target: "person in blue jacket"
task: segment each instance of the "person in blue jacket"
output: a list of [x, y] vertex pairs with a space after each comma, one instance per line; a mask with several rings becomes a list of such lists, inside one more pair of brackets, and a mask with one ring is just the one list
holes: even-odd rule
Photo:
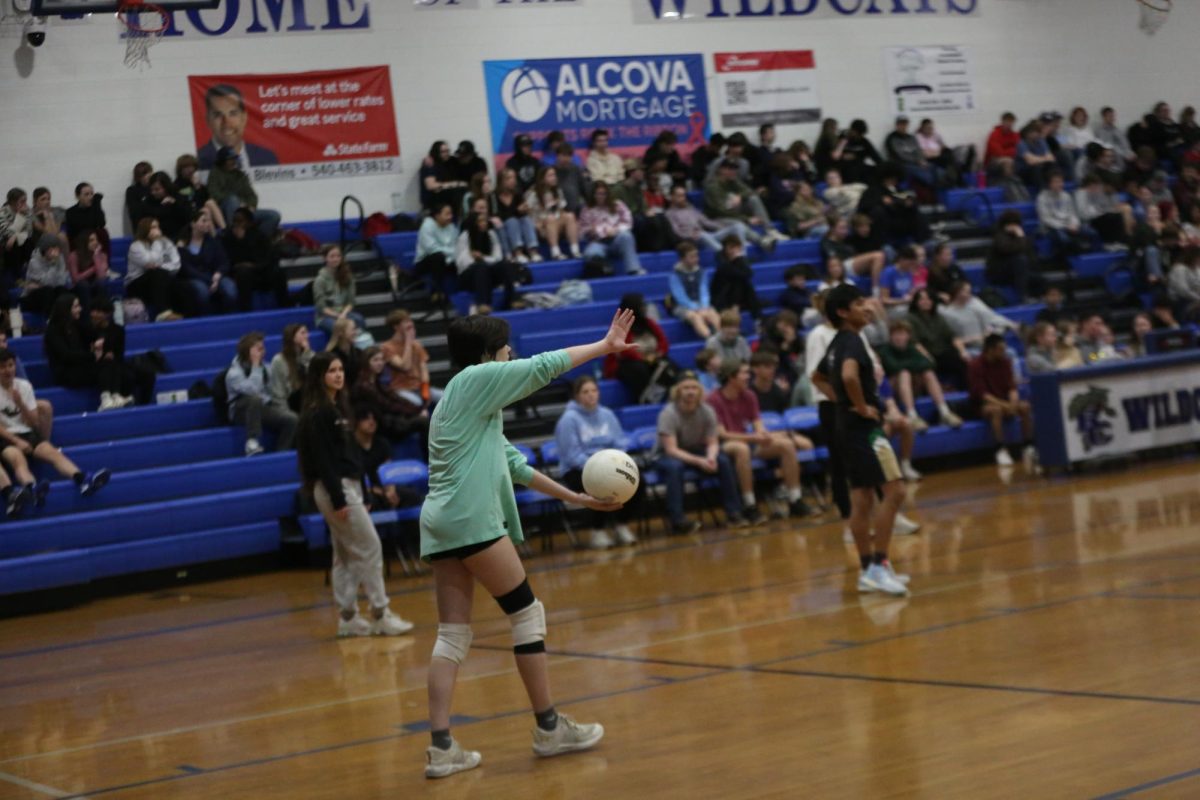
[[[574, 491], [583, 491], [582, 475], [584, 466], [592, 454], [604, 449], [625, 450], [625, 434], [619, 421], [611, 409], [600, 405], [600, 392], [596, 380], [590, 376], [584, 376], [576, 379], [572, 385], [572, 399], [556, 424], [555, 439], [558, 446], [562, 482]], [[590, 546], [595, 549], [603, 549], [613, 546], [614, 542], [607, 530], [609, 518], [616, 520], [613, 530], [619, 543], [625, 545], [635, 544], [638, 539], [627, 524], [640, 507], [644, 484], [639, 482], [635, 496], [614, 514], [592, 512], [592, 530]]]
[[673, 315], [692, 326], [698, 337], [706, 340], [719, 325], [719, 313], [711, 306], [710, 287], [711, 276], [701, 269], [699, 251], [695, 243], [684, 241], [677, 247], [679, 259], [669, 277], [669, 285]]

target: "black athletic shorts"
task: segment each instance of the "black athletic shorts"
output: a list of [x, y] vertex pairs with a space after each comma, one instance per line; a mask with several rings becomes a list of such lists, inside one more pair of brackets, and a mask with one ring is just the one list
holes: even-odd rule
[[902, 477], [896, 456], [889, 440], [879, 424], [871, 420], [862, 419], [854, 415], [855, 419], [839, 419], [838, 432], [841, 448], [841, 454], [849, 485], [853, 488], [868, 489], [877, 487]]
[[427, 557], [429, 561], [434, 561], [454, 558], [461, 560], [467, 558], [485, 550], [504, 537], [500, 536], [490, 540], [431, 554]]
[[18, 438], [21, 439], [29, 444], [35, 450], [44, 440], [38, 432], [32, 430], [27, 432], [13, 434]]

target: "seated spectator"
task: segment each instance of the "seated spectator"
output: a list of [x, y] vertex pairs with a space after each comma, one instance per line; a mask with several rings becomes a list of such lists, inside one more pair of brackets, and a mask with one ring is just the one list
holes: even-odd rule
[[693, 243], [686, 241], [678, 245], [677, 252], [679, 257], [669, 278], [669, 286], [673, 315], [690, 325], [700, 338], [707, 338], [711, 333], [711, 328], [719, 327], [719, 313], [712, 307], [709, 286], [711, 278], [700, 266], [699, 251]]
[[143, 213], [158, 220], [164, 236], [175, 242], [181, 242], [186, 235], [194, 210], [193, 206], [187, 201], [175, 196], [173, 182], [166, 172], [157, 172], [152, 174], [148, 187], [148, 196], [143, 205]]
[[1133, 160], [1134, 152], [1125, 133], [1117, 124], [1115, 111], [1112, 107], [1106, 106], [1101, 111], [1101, 121], [1096, 124], [1094, 132], [1097, 141], [1114, 152], [1118, 169], [1122, 168], [1127, 161]]
[[459, 231], [454, 221], [454, 210], [448, 203], [440, 202], [430, 215], [424, 218], [420, 224], [413, 271], [420, 276], [428, 276], [431, 283], [431, 298], [435, 304], [445, 301], [446, 283], [448, 277], [457, 273], [451, 269], [454, 262], [455, 252]]
[[387, 315], [386, 324], [393, 332], [393, 336], [381, 344], [381, 350], [387, 362], [389, 373], [389, 389], [411, 404], [427, 409], [431, 401], [436, 402], [442, 396], [442, 389], [430, 386], [430, 375], [428, 367], [429, 357], [428, 353], [417, 337], [414, 323], [409, 312], [402, 309], [395, 309]]
[[710, 216], [718, 220], [737, 220], [752, 226], [765, 226], [764, 241], [782, 241], [788, 238], [771, 227], [768, 213], [760, 197], [746, 184], [737, 178], [737, 164], [728, 158], [715, 165], [715, 174], [704, 183], [704, 199], [706, 211]]
[[264, 360], [266, 349], [262, 332], [253, 331], [244, 335], [238, 341], [236, 354], [225, 376], [230, 420], [246, 428], [245, 456], [252, 456], [265, 452], [261, 440], [264, 428], [276, 434], [276, 451], [291, 449], [298, 420], [297, 414], [288, 408], [288, 404], [273, 397], [270, 391], [270, 376]]
[[1058, 369], [1070, 369], [1083, 366], [1085, 362], [1079, 349], [1075, 344], [1078, 335], [1079, 325], [1073, 318], [1064, 318], [1056, 325], [1058, 333], [1058, 341], [1054, 353], [1054, 359]]
[[574, 154], [574, 149], [569, 143], [563, 142], [557, 146], [557, 158], [550, 166], [554, 167], [558, 179], [558, 183], [566, 200], [566, 209], [578, 214], [589, 191], [590, 185], [590, 180], [587, 174], [577, 163]]
[[[777, 375], [780, 354], [772, 350], [760, 350], [752, 354], [750, 362], [751, 379], [749, 387], [758, 400], [760, 412], [782, 414], [792, 407], [790, 386]], [[788, 435], [797, 451], [813, 450], [813, 443], [809, 438], [797, 432], [784, 430], [777, 433]]]
[[620, 302], [620, 310], [631, 309], [636, 316], [626, 342], [637, 346], [607, 356], [604, 363], [604, 377], [618, 379], [636, 404], [659, 403], [673, 382], [677, 369], [668, 357], [669, 341], [659, 325], [647, 315], [645, 301], [641, 294], [632, 293], [624, 295]]
[[753, 178], [749, 161], [746, 155], [749, 148], [749, 142], [746, 136], [740, 132], [736, 132], [728, 137], [722, 160], [710, 164], [708, 173], [706, 177], [706, 182], [715, 176], [721, 165], [726, 161], [732, 163], [734, 170], [734, 175], [739, 182], [749, 185]]
[[1179, 126], [1184, 147], [1187, 148], [1200, 141], [1200, 124], [1197, 123], [1196, 116], [1197, 113], [1195, 107], [1188, 105], [1182, 109], [1179, 120]]
[[1136, 223], [1132, 208], [1128, 203], [1119, 202], [1114, 189], [1104, 184], [1098, 175], [1093, 173], [1084, 177], [1081, 185], [1075, 192], [1075, 204], [1079, 214], [1080, 221], [1094, 230], [1105, 244], [1123, 244], [1130, 242]]
[[824, 201], [829, 204], [836, 217], [848, 218], [856, 211], [863, 195], [869, 187], [864, 183], [858, 183], [848, 184], [844, 183], [840, 172], [836, 170], [830, 170], [825, 174], [826, 188], [823, 194]]
[[848, 240], [850, 229], [849, 223], [843, 218], [837, 218], [832, 215], [828, 218], [829, 230], [821, 242], [820, 247], [823, 260], [827, 263], [833, 258], [840, 262], [846, 275], [870, 275], [872, 287], [878, 287], [881, 274], [886, 262], [885, 253], [881, 250], [858, 254]]
[[518, 192], [523, 195], [532, 187], [542, 166], [541, 162], [533, 153], [533, 140], [530, 135], [522, 133], [514, 136], [513, 147], [513, 154], [505, 163], [505, 168], [513, 170], [518, 179]]
[[79, 234], [90, 230], [96, 232], [107, 256], [109, 252], [109, 236], [106, 226], [106, 215], [102, 208], [103, 194], [96, 193], [90, 183], [82, 182], [75, 187], [76, 204], [66, 209], [65, 216], [66, 227], [73, 243], [79, 243]]
[[383, 483], [379, 469], [391, 460], [391, 443], [383, 436], [376, 435], [380, 429], [379, 422], [370, 406], [355, 404], [353, 409], [354, 429], [354, 439], [361, 453], [367, 492], [364, 498], [367, 509], [389, 510], [416, 505], [422, 501], [423, 496], [411, 489]]
[[769, 158], [764, 173], [765, 190], [764, 201], [770, 218], [774, 220], [785, 220], [784, 213], [795, 200], [799, 184], [804, 182], [804, 176], [798, 164], [785, 152], [776, 152]]
[[[666, 501], [672, 532], [679, 535], [693, 533], [701, 527], [699, 521], [689, 521], [684, 513], [684, 487], [687, 469], [697, 470], [702, 476], [718, 476], [721, 499], [729, 527], [740, 528], [750, 524], [744, 516], [737, 486], [736, 474], [731, 460], [721, 449], [718, 437], [718, 422], [715, 412], [703, 399], [703, 390], [695, 374], [684, 371], [670, 391], [670, 401], [658, 415], [654, 467], [661, 477], [667, 491]], [[756, 522], [760, 517], [755, 507], [752, 511]]]
[[959, 185], [961, 175], [971, 172], [974, 168], [977, 156], [974, 144], [959, 149], [963, 155], [959, 158], [954, 150], [947, 145], [939, 132], [937, 132], [931, 119], [921, 119], [916, 135], [917, 142], [926, 161], [943, 171], [947, 185]]
[[714, 308], [720, 311], [731, 309], [739, 311], [748, 311], [756, 320], [761, 314], [761, 306], [753, 282], [753, 271], [746, 257], [743, 242], [737, 235], [728, 235], [722, 241], [722, 248], [716, 259], [716, 267], [710, 285], [710, 290]]
[[930, 238], [930, 228], [919, 209], [917, 198], [913, 192], [900, 188], [901, 171], [894, 164], [885, 164], [879, 171], [879, 185], [869, 187], [860, 200], [859, 211], [869, 215], [886, 241], [894, 245], [911, 242], [922, 243]]
[[825, 118], [821, 123], [821, 128], [818, 137], [813, 146], [813, 158], [818, 173], [823, 175], [830, 171], [838, 168], [846, 138], [840, 130], [838, 122], [835, 118]]
[[281, 218], [279, 212], [272, 209], [259, 208], [259, 198], [252, 186], [248, 175], [241, 170], [238, 157], [232, 148], [222, 147], [217, 153], [214, 168], [210, 171], [207, 187], [211, 197], [218, 205], [226, 219], [232, 219], [236, 211], [243, 207], [249, 209], [256, 224], [269, 241], [277, 234]]
[[1055, 111], [1049, 111], [1041, 114], [1038, 118], [1042, 125], [1043, 136], [1050, 153], [1054, 156], [1056, 167], [1065, 174], [1070, 174], [1073, 164], [1072, 156], [1059, 140], [1062, 115]]
[[[566, 141], [565, 134], [560, 130], [553, 130], [548, 133], [544, 139], [541, 160], [542, 166], [553, 166], [557, 158], [557, 150], [558, 146]], [[582, 167], [583, 165], [577, 156], [573, 158], [573, 162]]]
[[989, 185], [1002, 190], [1002, 198], [1005, 203], [1024, 203], [1033, 201], [1029, 188], [1025, 182], [1017, 176], [1015, 162], [1005, 161], [997, 165], [995, 174], [989, 177]]
[[829, 209], [815, 196], [812, 186], [808, 181], [797, 181], [794, 199], [782, 212], [782, 217], [787, 223], [789, 234], [796, 238], [806, 238], [819, 239], [828, 232], [827, 214]]
[[1064, 308], [1064, 297], [1061, 289], [1055, 285], [1050, 285], [1046, 289], [1042, 299], [1043, 307], [1035, 317], [1036, 321], [1044, 321], [1056, 325], [1063, 319], [1067, 319], [1069, 315]]
[[776, 146], [777, 134], [774, 123], [767, 122], [759, 126], [759, 145], [748, 144], [743, 153], [751, 165], [752, 184], [756, 187], [767, 188], [772, 158], [783, 151]]
[[82, 320], [82, 306], [77, 298], [68, 293], [57, 298], [50, 313], [43, 339], [43, 348], [55, 385], [71, 388], [99, 390], [101, 401], [98, 411], [105, 411], [133, 404], [134, 399], [126, 393], [123, 383], [122, 364], [117, 358], [105, 358], [106, 341], [89, 330]]
[[433, 143], [419, 171], [420, 189], [420, 200], [423, 209], [431, 215], [440, 207], [447, 204], [454, 210], [459, 209], [468, 184], [457, 176], [454, 162], [449, 145], [445, 140], [438, 140]]
[[174, 243], [163, 235], [158, 220], [146, 216], [138, 222], [136, 237], [128, 252], [128, 263], [125, 279], [126, 295], [139, 299], [144, 303], [152, 317], [161, 321], [181, 318], [178, 310], [183, 307], [177, 280], [181, 265], [180, 255]]
[[1155, 329], [1150, 314], [1144, 312], [1140, 312], [1135, 315], [1131, 327], [1131, 340], [1127, 349], [1129, 357], [1139, 358], [1149, 354], [1146, 344], [1146, 335]]
[[499, 173], [497, 189], [491, 194], [490, 203], [503, 227], [504, 236], [502, 242], [506, 243], [509, 255], [519, 264], [542, 261], [542, 257], [538, 249], [538, 236], [533, 217], [520, 189], [516, 171], [506, 168]]
[[93, 343], [100, 345], [100, 360], [115, 364], [120, 375], [119, 392], [114, 392], [112, 398], [112, 408], [133, 405], [152, 405], [155, 401], [155, 389], [158, 373], [169, 371], [168, 362], [159, 350], [150, 350], [126, 360], [125, 328], [113, 320], [113, 303], [106, 297], [95, 297], [88, 310], [89, 324], [84, 329], [85, 337]]
[[1181, 166], [1180, 175], [1172, 191], [1175, 204], [1179, 211], [1180, 218], [1186, 222], [1194, 222], [1194, 209], [1200, 205], [1200, 164], [1186, 162]]
[[778, 299], [777, 303], [781, 308], [789, 311], [800, 317], [810, 310], [807, 268], [801, 265], [793, 265], [785, 270], [783, 277], [785, 282], [785, 287]]
[[1149, 142], [1155, 149], [1157, 157], [1160, 161], [1166, 161], [1177, 162], [1185, 146], [1183, 132], [1179, 125], [1172, 117], [1170, 107], [1168, 103], [1161, 101], [1155, 104], [1152, 114], [1147, 120], [1149, 127]]
[[[35, 429], [45, 438], [49, 438], [52, 430], [54, 409], [51, 403], [46, 400], [38, 399], [37, 404], [39, 423]], [[16, 377], [28, 380], [26, 371], [19, 357], [14, 354], [15, 372]], [[8, 333], [0, 326], [0, 350], [8, 349]]]
[[948, 323], [955, 336], [969, 351], [978, 352], [987, 335], [1016, 329], [1018, 324], [994, 311], [982, 301], [973, 295], [971, 284], [964, 282], [954, 286], [950, 303], [938, 308], [938, 312]]
[[879, 251], [884, 253], [886, 260], [892, 260], [895, 256], [895, 250], [884, 241], [871, 217], [862, 213], [857, 213], [849, 217], [850, 231], [845, 240], [854, 250], [856, 255], [863, 255]]
[[[494, 188], [487, 173], [483, 172], [475, 175], [470, 182], [468, 190], [464, 196], [460, 212], [464, 217], [476, 208], [476, 201], [481, 201], [480, 207], [488, 217], [496, 217], [496, 209], [491, 198]], [[505, 245], [505, 255], [509, 254], [503, 233], [502, 226], [495, 225], [502, 245]]]
[[720, 158], [725, 144], [725, 136], [719, 132], [713, 132], [708, 141], [692, 152], [690, 166], [688, 172], [688, 177], [695, 186], [703, 185], [707, 177], [709, 168], [712, 163]]
[[588, 260], [602, 260], [621, 259], [623, 275], [645, 275], [645, 270], [641, 267], [632, 230], [633, 219], [628, 207], [621, 201], [613, 197], [607, 184], [602, 181], [595, 181], [590, 198], [579, 219], [579, 231], [585, 241], [584, 258]]
[[537, 233], [549, 243], [551, 258], [557, 260], [567, 259], [560, 248], [560, 240], [566, 237], [571, 258], [583, 258], [580, 249], [580, 231], [576, 215], [568, 209], [564, 194], [558, 185], [557, 172], [552, 166], [539, 169], [535, 183], [525, 194], [524, 202], [533, 218]]
[[954, 248], [947, 242], [941, 242], [934, 247], [929, 262], [926, 286], [937, 295], [942, 302], [948, 302], [953, 285], [958, 282], [967, 280], [966, 274], [956, 262]]
[[944, 170], [927, 159], [916, 137], [909, 130], [909, 118], [903, 115], [896, 117], [894, 130], [885, 138], [885, 150], [890, 161], [900, 167], [907, 178], [920, 183], [929, 188], [937, 188], [946, 184], [946, 174]]
[[427, 450], [427, 440], [429, 417], [422, 403], [412, 403], [400, 395], [390, 390], [387, 360], [379, 346], [370, 346], [362, 352], [355, 382], [350, 389], [351, 399], [356, 406], [367, 408], [376, 421], [377, 430], [393, 442], [399, 442], [413, 435], [417, 435], [423, 450]]
[[791, 517], [808, 516], [814, 512], [802, 498], [799, 464], [796, 459], [796, 444], [788, 431], [770, 432], [763, 425], [756, 395], [750, 388], [750, 367], [744, 362], [723, 361], [718, 374], [722, 386], [710, 394], [706, 400], [717, 416], [719, 437], [724, 451], [734, 463], [740, 490], [744, 515], [753, 523], [760, 518], [755, 494], [752, 458], [778, 459]]
[[671, 184], [685, 184], [688, 178], [688, 168], [684, 163], [677, 149], [678, 137], [673, 131], [663, 130], [656, 137], [643, 156], [643, 164], [647, 167], [656, 160], [661, 158], [666, 160], [664, 172], [670, 178]]
[[[1020, 212], [1009, 210], [1001, 213], [996, 222], [991, 243], [985, 261], [985, 280], [990, 285], [1015, 287], [1023, 302], [1037, 292], [1031, 285], [1036, 279], [1034, 273], [1035, 256], [1032, 245], [1025, 233]], [[945, 302], [949, 302], [949, 295], [942, 298]]]
[[201, 175], [198, 158], [191, 154], [182, 154], [176, 161], [173, 189], [174, 195], [190, 204], [196, 211], [204, 210], [208, 212], [215, 231], [223, 231], [227, 226], [227, 221], [219, 206], [211, 197]]
[[997, 464], [1004, 467], [1012, 466], [1013, 460], [1005, 445], [1004, 421], [1017, 416], [1021, 421], [1022, 457], [1028, 471], [1033, 471], [1036, 464], [1037, 454], [1032, 438], [1032, 415], [1030, 403], [1020, 399], [1003, 337], [998, 334], [989, 334], [985, 339], [981, 353], [971, 360], [969, 367], [969, 388], [971, 403], [980, 417], [989, 423], [994, 439], [999, 446], [995, 458]]
[[786, 309], [782, 309], [764, 321], [761, 336], [752, 349], [756, 352], [771, 352], [777, 357], [774, 379], [786, 387], [789, 405], [807, 405], [807, 402], [796, 402], [797, 398], [803, 396], [807, 401], [810, 390], [805, 372], [804, 345], [798, 334], [799, 316]]
[[1058, 342], [1058, 333], [1055, 325], [1046, 321], [1040, 321], [1035, 323], [1029, 338], [1025, 354], [1025, 368], [1030, 375], [1056, 371], [1058, 368], [1056, 350]]
[[294, 305], [289, 294], [287, 278], [274, 253], [269, 239], [260, 229], [253, 211], [248, 208], [239, 208], [234, 213], [220, 240], [232, 270], [232, 276], [236, 286], [238, 311], [247, 312], [252, 309], [255, 292], [271, 292], [277, 308], [288, 308]]
[[705, 347], [698, 352], [694, 360], [696, 378], [700, 383], [706, 393], [718, 388], [720, 384], [717, 375], [722, 359], [716, 350]]
[[614, 185], [620, 182], [625, 176], [624, 164], [620, 156], [609, 150], [609, 131], [601, 128], [593, 131], [590, 137], [587, 161], [587, 171], [592, 181], [602, 181], [610, 185]]
[[915, 291], [924, 287], [926, 282], [919, 273], [922, 268], [923, 256], [923, 247], [908, 245], [900, 249], [895, 264], [884, 269], [880, 277], [879, 287], [881, 304], [894, 316], [903, 313], [911, 303]]
[[450, 162], [450, 174], [465, 187], [469, 187], [472, 180], [476, 175], [489, 173], [486, 162], [477, 154], [474, 144], [469, 140], [461, 140], [458, 145]]
[[1123, 171], [1117, 164], [1115, 152], [1094, 141], [1086, 146], [1084, 154], [1076, 163], [1074, 174], [1077, 183], [1081, 183], [1089, 174], [1094, 174], [1106, 185], [1117, 191], [1123, 190], [1125, 182]]
[[[616, 415], [608, 408], [601, 405], [599, 388], [594, 378], [584, 375], [572, 383], [572, 399], [555, 425], [555, 440], [558, 446], [562, 483], [574, 491], [584, 492], [582, 478], [584, 465], [593, 454], [605, 449], [625, 450], [625, 435]], [[639, 481], [634, 496], [614, 515], [590, 511], [591, 525], [590, 548], [607, 549], [615, 543], [607, 530], [611, 527], [617, 543], [624, 545], [637, 544], [637, 538], [628, 525], [640, 512], [644, 491], [644, 481]]]
[[1186, 248], [1180, 253], [1176, 262], [1169, 271], [1167, 285], [1168, 294], [1179, 316], [1188, 321], [1200, 321], [1200, 248], [1193, 246]]
[[272, 399], [296, 413], [301, 406], [304, 381], [308, 366], [314, 355], [310, 347], [309, 332], [303, 324], [294, 323], [288, 325], [283, 329], [281, 350], [272, 359], [269, 366], [268, 389]]
[[998, 125], [994, 127], [989, 136], [986, 144], [984, 158], [984, 165], [988, 172], [989, 176], [999, 174], [999, 168], [1006, 162], [1014, 162], [1017, 157], [1021, 134], [1015, 130], [1016, 116], [1011, 112], [1004, 112]]
[[951, 410], [946, 402], [941, 384], [936, 373], [936, 364], [931, 354], [913, 338], [911, 325], [905, 319], [893, 319], [889, 325], [889, 340], [877, 350], [885, 372], [894, 389], [899, 405], [904, 411], [910, 426], [916, 432], [922, 432], [929, 426], [917, 413], [915, 406], [915, 384], [918, 380], [935, 404], [941, 423], [951, 427], [961, 427], [962, 419]]
[[819, 180], [820, 174], [812, 153], [807, 143], [801, 140], [795, 140], [789, 146], [786, 151], [798, 168], [798, 173], [802, 179], [811, 185]]
[[861, 119], [854, 119], [845, 133], [845, 142], [842, 147], [839, 170], [847, 183], [864, 183], [871, 185], [875, 180], [878, 172], [885, 161], [867, 137], [869, 130], [866, 122]]
[[27, 268], [21, 303], [22, 308], [27, 311], [43, 315], [47, 314], [57, 298], [61, 295], [68, 293], [69, 274], [63, 252], [62, 240], [56, 235], [51, 233], [44, 233], [31, 257]]
[[934, 362], [937, 372], [948, 377], [961, 389], [967, 385], [967, 364], [969, 355], [964, 343], [956, 334], [944, 317], [939, 312], [939, 302], [937, 297], [927, 289], [921, 289], [914, 294], [906, 320], [910, 326], [914, 340]]
[[1034, 120], [1021, 129], [1021, 139], [1018, 145], [1015, 161], [1017, 174], [1026, 185], [1038, 189], [1046, 185], [1045, 176], [1047, 171], [1055, 168], [1057, 161], [1045, 139], [1042, 122]]
[[1058, 253], [1062, 256], [1074, 255], [1089, 249], [1089, 239], [1081, 221], [1073, 198], [1064, 189], [1064, 181], [1062, 171], [1054, 170], [1047, 175], [1046, 188], [1039, 193], [1037, 200], [1037, 210], [1042, 232], [1051, 238]]
[[1135, 152], [1135, 158], [1127, 163], [1123, 177], [1126, 192], [1130, 194], [1136, 194], [1141, 187], [1149, 183], [1159, 168], [1158, 162], [1154, 149], [1148, 146], [1138, 148]]
[[234, 280], [230, 277], [231, 269], [225, 249], [213, 236], [213, 223], [207, 211], [202, 210], [194, 213], [188, 234], [179, 252], [181, 261], [180, 276], [189, 288], [190, 307], [185, 310], [188, 316], [231, 313], [237, 309], [238, 291]]
[[32, 193], [33, 203], [30, 213], [30, 219], [33, 230], [33, 234], [39, 241], [47, 234], [54, 236], [59, 239], [64, 251], [68, 247], [69, 241], [64, 230], [65, 212], [64, 208], [52, 206], [52, 198], [50, 190], [45, 187], [36, 187]]
[[770, 248], [774, 246], [774, 240], [767, 241], [741, 221], [726, 219], [718, 222], [707, 217], [691, 204], [685, 186], [677, 185], [672, 188], [670, 196], [670, 204], [665, 213], [674, 235], [685, 242], [689, 242], [718, 252], [721, 248], [721, 241], [729, 235], [735, 235], [742, 239]]
[[[12, 471], [17, 488], [5, 491], [5, 507], [8, 517], [16, 516], [32, 500], [39, 508], [43, 505], [50, 488], [49, 481], [35, 482], [27, 460], [32, 457], [50, 464], [62, 477], [71, 479], [83, 497], [94, 495], [108, 483], [111, 474], [104, 467], [89, 475], [84, 473], [57, 447], [38, 432], [39, 418], [36, 398], [32, 386], [28, 381], [16, 377], [15, 356], [10, 350], [0, 350], [0, 418], [0, 457]], [[7, 484], [7, 476], [2, 480]]]
[[72, 286], [75, 293], [85, 303], [90, 306], [92, 298], [107, 298], [107, 279], [108, 259], [99, 235], [95, 230], [83, 229], [76, 238], [75, 246], [66, 258]]
[[1096, 142], [1096, 138], [1089, 124], [1088, 112], [1082, 107], [1075, 107], [1070, 113], [1067, 125], [1059, 137], [1060, 144], [1074, 162], [1084, 155], [1085, 150], [1089, 144]]
[[[356, 299], [356, 281], [349, 263], [343, 256], [341, 249], [335, 245], [328, 245], [323, 248], [324, 264], [313, 282], [315, 325], [330, 335], [336, 322], [346, 319], [352, 319], [357, 326], [366, 326], [362, 315], [355, 311]], [[439, 218], [449, 217], [448, 206], [443, 205], [439, 210]], [[344, 361], [347, 374], [353, 367]], [[431, 218], [427, 218], [424, 223], [430, 223]]]
[[458, 289], [472, 292], [473, 301], [468, 314], [490, 314], [492, 310], [491, 304], [494, 288], [503, 287], [502, 311], [511, 308], [516, 277], [514, 264], [505, 259], [499, 239], [485, 214], [473, 214], [464, 219], [463, 230], [456, 243], [455, 262], [458, 273]]
[[[626, 159], [625, 164], [626, 174], [624, 180], [607, 188], [611, 200], [624, 204], [631, 216], [631, 231], [638, 251], [646, 252], [672, 249], [676, 240], [665, 214], [665, 200], [661, 193], [658, 180], [646, 181], [641, 162], [635, 159]], [[590, 196], [595, 193], [596, 185], [592, 185]], [[661, 160], [654, 164], [656, 169], [661, 167]], [[582, 227], [582, 212], [579, 220]]]
[[722, 364], [732, 362], [747, 363], [751, 355], [751, 348], [745, 337], [741, 335], [741, 317], [739, 312], [733, 309], [727, 309], [719, 314], [719, 328], [718, 332], [709, 337], [705, 343], [705, 348], [715, 351], [719, 357]]
[[132, 181], [125, 191], [125, 213], [131, 230], [136, 230], [139, 221], [147, 215], [146, 206], [149, 196], [149, 181], [154, 171], [152, 166], [149, 162], [141, 161], [134, 166], [132, 173]]
[[20, 187], [8, 190], [5, 203], [0, 208], [0, 241], [3, 245], [3, 263], [4, 271], [15, 278], [19, 278], [38, 243], [38, 239], [33, 234], [33, 230], [26, 193]]

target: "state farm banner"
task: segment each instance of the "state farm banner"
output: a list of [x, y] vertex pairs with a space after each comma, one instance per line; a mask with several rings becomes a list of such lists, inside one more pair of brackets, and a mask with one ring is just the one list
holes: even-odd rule
[[201, 169], [210, 170], [219, 147], [231, 147], [237, 154], [242, 167], [257, 182], [360, 176], [401, 171], [389, 66], [370, 67], [280, 74], [188, 76], [196, 147]]
[[767, 123], [784, 124], [809, 123], [821, 121], [821, 110], [816, 81], [815, 57], [811, 50], [714, 53], [722, 128], [755, 126]]
[[532, 136], [538, 153], [547, 134], [559, 129], [576, 149], [586, 149], [592, 130], [602, 127], [610, 131], [610, 146], [615, 152], [640, 155], [661, 131], [670, 129], [678, 135], [681, 152], [688, 153], [707, 138], [709, 120], [703, 56], [697, 54], [508, 60], [483, 62], [493, 149], [499, 164], [514, 152], [514, 138], [522, 133]]
[[1063, 381], [1059, 389], [1068, 459], [1073, 462], [1096, 457], [1116, 455], [1164, 446], [1200, 441], [1200, 364], [1180, 365], [1157, 369], [1147, 362], [1147, 370], [1097, 376], [1088, 380], [1085, 369], [1079, 380]]

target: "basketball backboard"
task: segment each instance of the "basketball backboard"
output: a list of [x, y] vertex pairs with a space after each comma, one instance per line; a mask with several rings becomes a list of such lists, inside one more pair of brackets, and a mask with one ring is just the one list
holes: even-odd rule
[[[118, 11], [122, 3], [118, 0], [32, 0], [31, 13], [41, 16], [55, 16], [97, 13], [112, 13]], [[211, 9], [219, 6], [221, 0], [145, 0], [168, 11], [195, 9]]]

